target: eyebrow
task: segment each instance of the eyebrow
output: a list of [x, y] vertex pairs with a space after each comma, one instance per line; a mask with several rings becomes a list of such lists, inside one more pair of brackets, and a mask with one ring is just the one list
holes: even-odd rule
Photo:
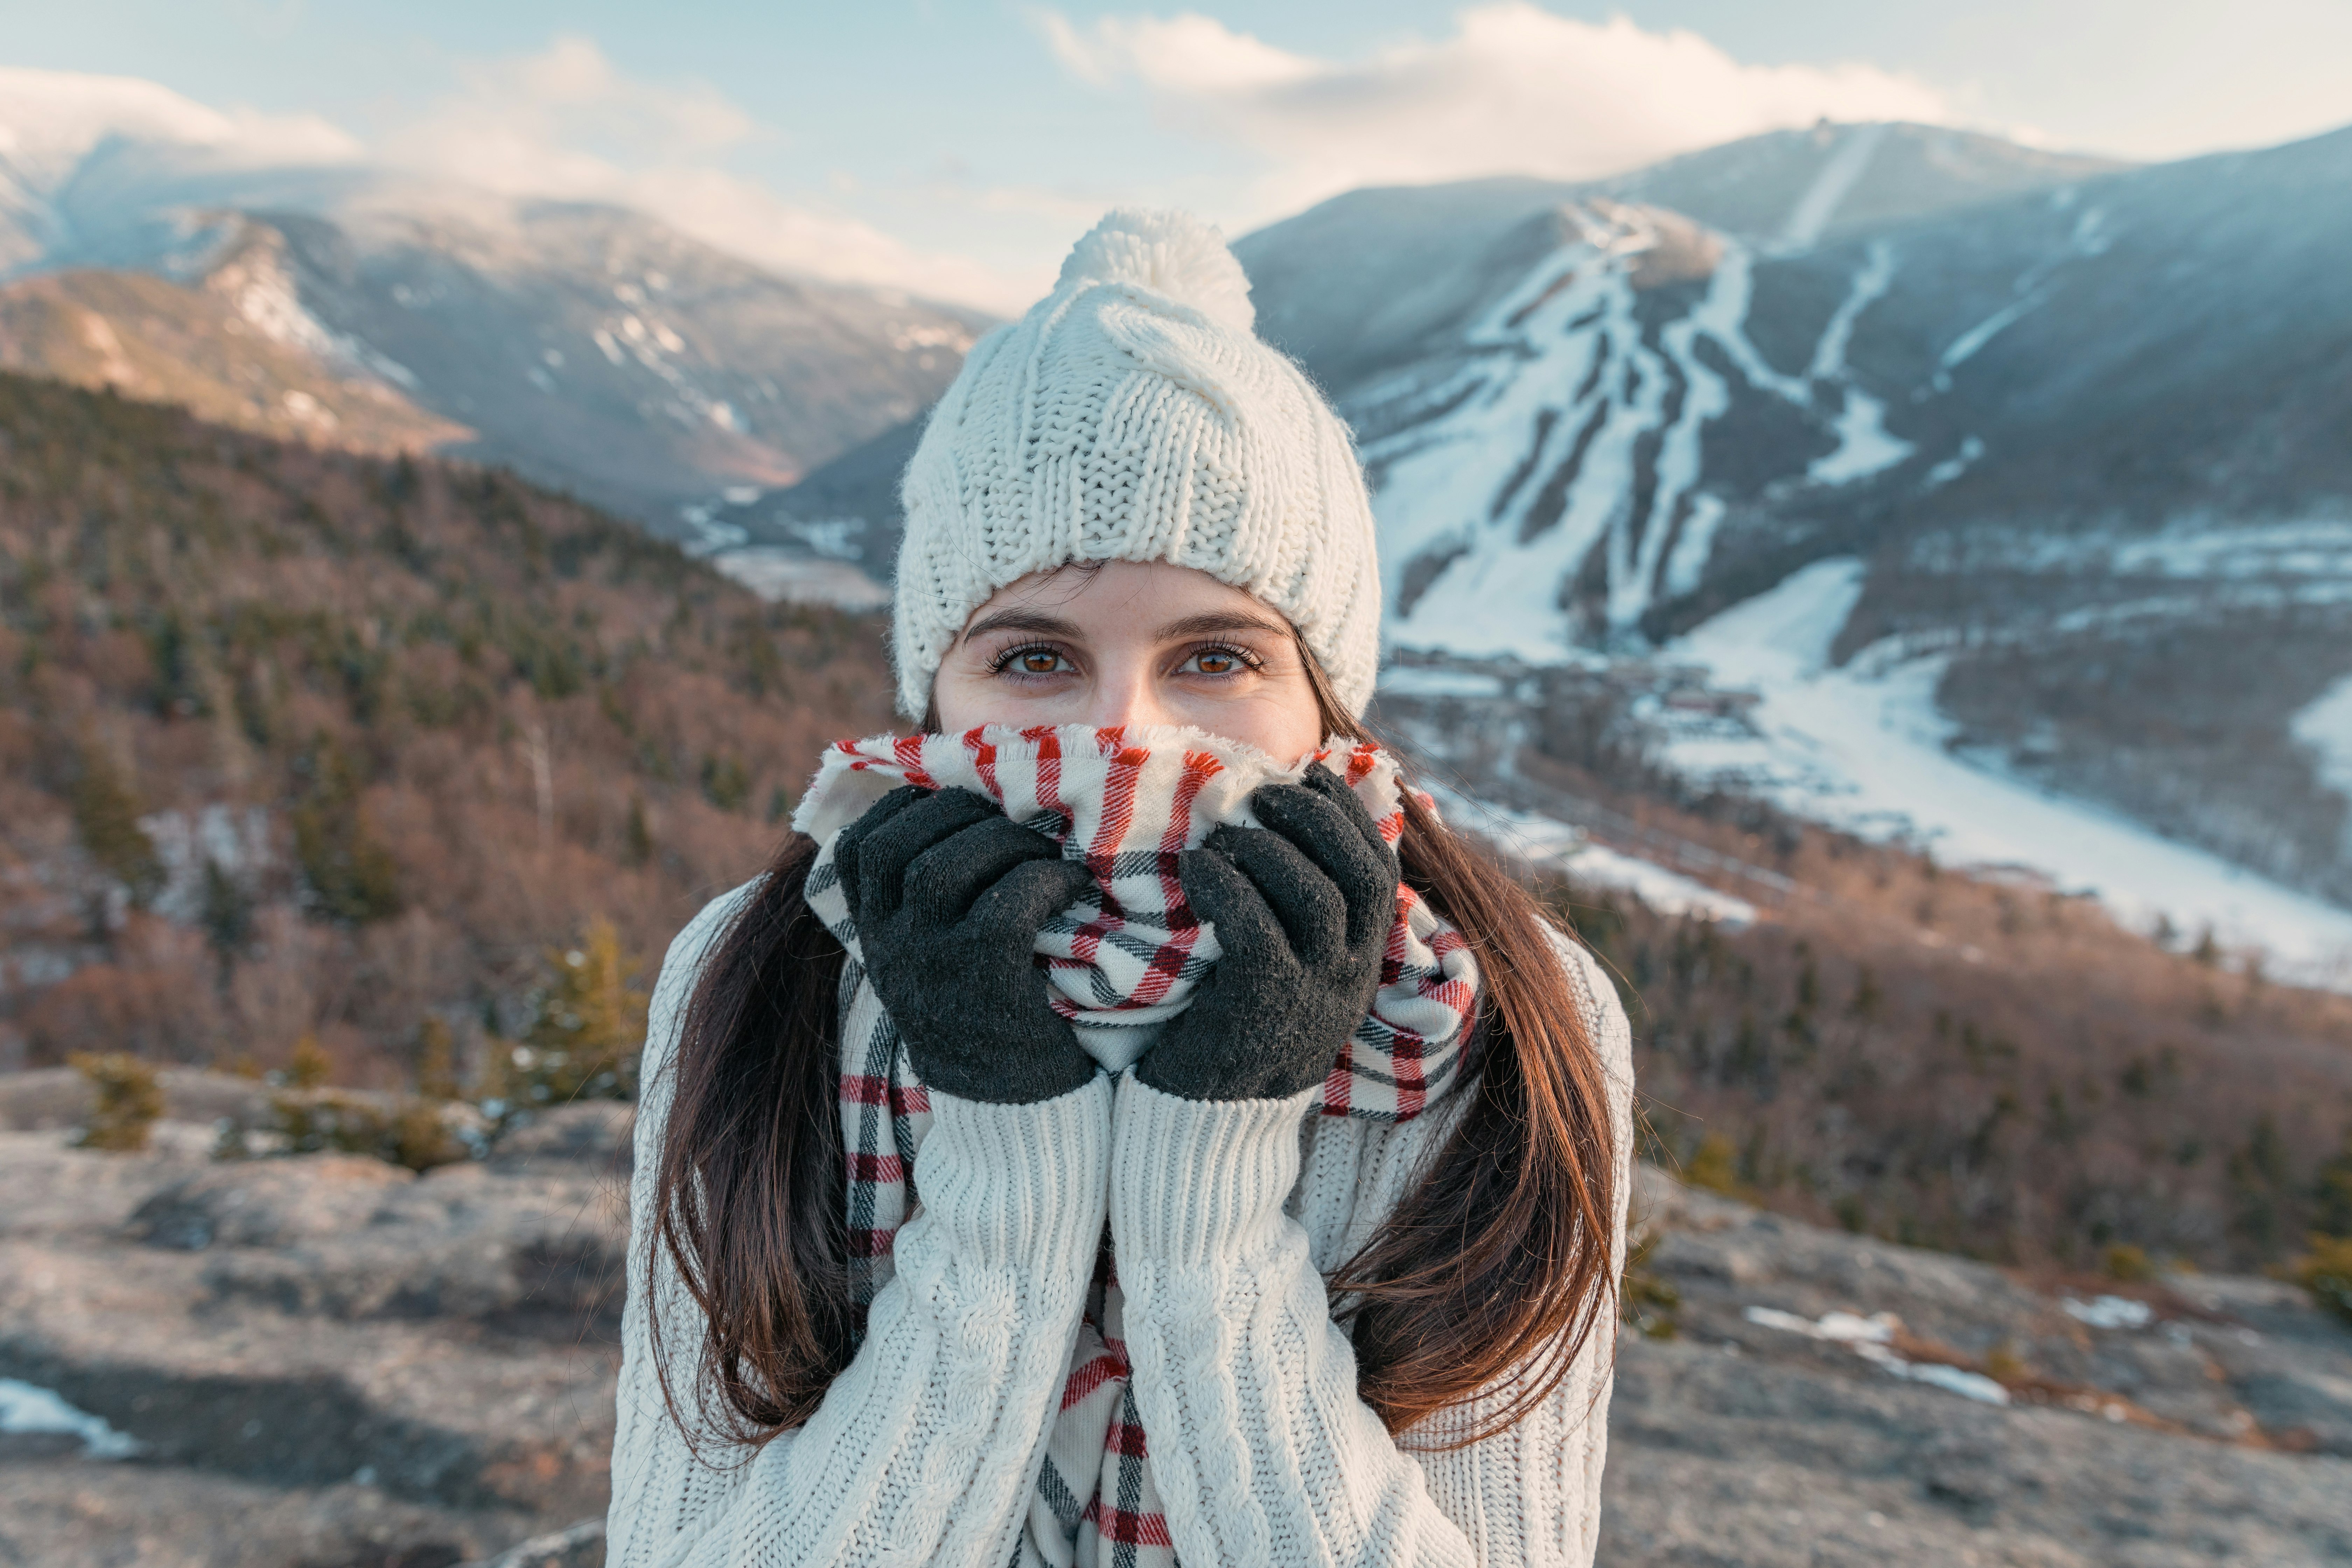
[[1286, 622], [1241, 612], [1224, 611], [1205, 613], [1166, 624], [1160, 628], [1158, 635], [1160, 640], [1171, 641], [1191, 637], [1250, 631], [1286, 636], [1292, 630]]
[[1018, 631], [1077, 640], [1081, 636], [1081, 628], [1073, 621], [1031, 610], [1007, 609], [980, 618], [966, 628], [961, 640], [967, 644], [982, 635], [999, 631]]
[[[1288, 623], [1235, 611], [1218, 611], [1193, 616], [1163, 625], [1156, 633], [1157, 641], [1172, 641], [1192, 637], [1251, 631], [1275, 635], [1290, 635]], [[961, 640], [966, 644], [989, 633], [1011, 631], [1083, 641], [1082, 628], [1074, 621], [1034, 610], [1006, 609], [978, 618], [966, 629]]]

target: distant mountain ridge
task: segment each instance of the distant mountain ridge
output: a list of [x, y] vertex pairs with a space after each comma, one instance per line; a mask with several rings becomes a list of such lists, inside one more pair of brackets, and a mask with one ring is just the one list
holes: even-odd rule
[[1234, 247], [1252, 278], [1261, 331], [1332, 385], [1348, 384], [1464, 330], [1520, 266], [1531, 266], [1558, 241], [1539, 220], [1565, 206], [1602, 201], [1663, 209], [1768, 253], [1806, 247], [1877, 225], [1925, 216], [2119, 168], [2113, 161], [2037, 152], [1990, 137], [1920, 125], [1820, 126], [1759, 135], [1605, 180], [1573, 184], [1517, 178], [1353, 191], [1237, 240]]
[[0, 289], [0, 369], [38, 373], [87, 387], [109, 387], [127, 396], [184, 406], [204, 418], [284, 439], [318, 440], [370, 453], [426, 448], [472, 439], [469, 427], [436, 417], [411, 400], [396, 383], [369, 374], [341, 375], [299, 342], [280, 341], [259, 330], [239, 307], [240, 268], [228, 265], [194, 287], [141, 271], [81, 268], [29, 278]]
[[[366, 166], [325, 127], [257, 132], [147, 82], [9, 71], [0, 110], [0, 364], [184, 402], [248, 428], [367, 447], [422, 441], [574, 490], [673, 535], [695, 533], [690, 515], [730, 489], [782, 486], [927, 406], [944, 386], [986, 316], [887, 291], [779, 275], [706, 247], [642, 215], [591, 205], [508, 200]], [[91, 270], [140, 275], [179, 289], [99, 282]]]
[[[1359, 396], [1387, 371], [1455, 352], [1470, 325], [1576, 232], [1565, 212], [1582, 212], [1604, 227], [1616, 221], [1603, 215], [1641, 205], [1646, 240], [1620, 237], [1637, 289], [1710, 275], [1725, 237], [1762, 248], [1785, 247], [1794, 217], [1807, 244], [1885, 219], [1965, 208], [2003, 195], [2120, 168], [2112, 161], [2043, 153], [1988, 137], [1922, 126], [1878, 125], [1768, 133], [1602, 181], [1571, 184], [1521, 177], [1354, 191], [1234, 242], [1251, 277], [1259, 332], [1297, 358], [1358, 422], [1360, 437], [1379, 426], [1379, 399]], [[897, 536], [896, 473], [877, 467], [875, 454], [910, 451], [919, 427], [887, 433], [791, 489], [720, 513], [760, 532], [787, 538], [826, 521], [859, 525], [830, 531], [844, 551], [886, 575]]]

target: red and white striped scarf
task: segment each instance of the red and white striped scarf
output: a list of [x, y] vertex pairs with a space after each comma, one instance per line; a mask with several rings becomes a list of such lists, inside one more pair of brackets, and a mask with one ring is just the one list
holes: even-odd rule
[[[1287, 768], [1252, 748], [1192, 729], [987, 728], [955, 735], [884, 736], [830, 746], [793, 821], [822, 846], [806, 887], [811, 907], [849, 952], [843, 980], [841, 1091], [853, 1295], [865, 1307], [892, 1277], [892, 1243], [916, 1201], [909, 1177], [929, 1120], [929, 1100], [895, 1027], [865, 976], [857, 939], [831, 857], [835, 837], [889, 789], [963, 787], [999, 802], [1012, 819], [1037, 828], [1095, 872], [1095, 889], [1041, 932], [1035, 951], [1052, 983], [1052, 1004], [1108, 1071], [1129, 1067], [1190, 997], [1220, 952], [1213, 925], [1196, 919], [1185, 902], [1176, 859], [1222, 823], [1257, 826], [1248, 798], [1260, 784], [1296, 779], [1319, 761], [1357, 791], [1392, 847], [1405, 821], [1396, 761], [1376, 746], [1337, 738]], [[1128, 1373], [1114, 1262], [1108, 1236], [1034, 1500], [1029, 1538], [1055, 1567], [1155, 1568], [1175, 1563]], [[1402, 1122], [1417, 1115], [1453, 1082], [1475, 1005], [1479, 973], [1467, 942], [1408, 887], [1402, 887], [1373, 1007], [1335, 1059], [1316, 1102], [1320, 1115]]]

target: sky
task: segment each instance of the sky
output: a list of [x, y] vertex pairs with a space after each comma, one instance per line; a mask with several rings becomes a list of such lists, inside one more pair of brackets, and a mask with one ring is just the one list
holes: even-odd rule
[[224, 113], [253, 142], [389, 163], [513, 193], [623, 201], [756, 260], [1013, 310], [1044, 290], [1071, 241], [1112, 205], [1191, 206], [1236, 235], [1354, 186], [1516, 174], [1593, 178], [1763, 130], [1831, 120], [1908, 119], [1983, 130], [2055, 148], [2150, 161], [2284, 142], [2352, 122], [2352, 0], [1627, 0], [1621, 5], [1271, 0], [1155, 8], [1010, 0], [859, 0], [859, 4], [477, 0], [358, 4], [308, 0], [0, 0], [0, 67], [142, 77]]

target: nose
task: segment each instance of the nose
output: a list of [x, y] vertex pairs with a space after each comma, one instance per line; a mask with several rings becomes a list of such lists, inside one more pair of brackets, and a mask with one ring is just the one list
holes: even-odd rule
[[1171, 724], [1179, 721], [1166, 705], [1156, 669], [1148, 658], [1115, 657], [1106, 659], [1097, 671], [1089, 696], [1087, 722], [1097, 728]]

